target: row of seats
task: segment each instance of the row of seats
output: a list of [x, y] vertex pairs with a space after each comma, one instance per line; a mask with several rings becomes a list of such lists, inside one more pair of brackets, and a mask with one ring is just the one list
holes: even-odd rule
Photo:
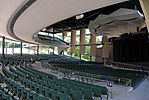
[[[112, 81], [117, 84], [120, 84], [125, 85], [127, 81], [131, 80], [132, 82], [131, 86], [133, 87], [137, 86], [137, 82], [139, 84], [148, 74], [147, 72], [143, 72], [137, 71], [128, 70], [116, 69], [100, 65], [95, 64], [91, 66], [87, 63], [88, 64], [83, 64], [75, 62], [66, 62], [59, 60], [61, 61], [49, 61], [49, 64], [53, 66], [49, 66], [50, 70], [52, 68], [53, 71], [54, 67], [53, 69], [54, 66], [56, 71], [56, 67], [58, 72], [59, 71], [65, 74], [70, 74], [71, 71], [67, 71], [67, 70], [71, 70], [76, 71], [75, 75], [80, 75], [85, 76], [90, 78], [95, 76], [93, 75], [100, 75], [96, 78], [102, 79], [101, 80]], [[47, 68], [48, 68], [48, 64], [44, 64]], [[42, 65], [44, 63], [43, 61]], [[110, 80], [109, 79], [110, 76]], [[96, 65], [98, 66], [95, 66]], [[66, 70], [63, 70], [64, 69]]]
[[[32, 81], [33, 79], [36, 83], [49, 87], [53, 89], [58, 90], [62, 92], [61, 90], [63, 90], [58, 87], [62, 87], [67, 89], [71, 89], [77, 91], [81, 91], [85, 94], [85, 98], [92, 98], [93, 97], [91, 89], [84, 89], [86, 88], [84, 85], [84, 88], [82, 88], [80, 86], [75, 86], [77, 85], [76, 84], [70, 85], [64, 81], [62, 80], [57, 80], [59, 79], [55, 80], [49, 80], [46, 82], [45, 82], [42, 80], [36, 79], [38, 78], [33, 78]], [[96, 90], [99, 90], [98, 95], [94, 95], [96, 96], [100, 96], [101, 94], [99, 86], [98, 89], [96, 86]], [[78, 87], [79, 87], [80, 87], [79, 89]], [[48, 83], [48, 86], [47, 85]], [[83, 84], [82, 86], [83, 87]], [[57, 89], [58, 88], [60, 89]], [[95, 91], [95, 88], [94, 89]]]
[[42, 77], [46, 77], [50, 79], [53, 79], [57, 78], [53, 75], [51, 75], [47, 73], [33, 69], [33, 68], [26, 66], [21, 68], [24, 68], [22, 69], [29, 71], [34, 74]]
[[[52, 82], [54, 82], [53, 84], [48, 81], [50, 80], [46, 80], [49, 82], [46, 82], [37, 78], [32, 78], [32, 81], [36, 82], [34, 83], [41, 85], [39, 86], [44, 86], [53, 90], [56, 90], [59, 94], [59, 92], [64, 93], [67, 95], [70, 95], [71, 96], [73, 100], [85, 100], [82, 98], [84, 98], [83, 94], [81, 92], [72, 90], [73, 89], [69, 88], [64, 87], [66, 88], [57, 85], [56, 83], [55, 85], [55, 83], [52, 79]], [[25, 83], [29, 83], [31, 82], [27, 82]]]
[[[92, 86], [92, 84], [81, 83], [81, 82], [71, 80], [71, 82], [77, 83], [79, 84], [77, 85], [82, 85], [80, 84]], [[63, 81], [61, 79], [60, 82], [58, 81], [59, 80], [53, 80], [51, 81], [55, 83], [58, 82], [60, 83], [61, 82], [66, 82], [65, 83], [67, 82], [65, 81], [64, 80], [67, 80], [65, 79], [64, 78]], [[30, 68], [31, 70], [29, 71], [33, 70], [38, 72], [40, 71]], [[26, 69], [28, 68], [30, 67], [26, 67]], [[97, 85], [96, 88], [98, 87], [99, 88]], [[76, 85], [75, 83], [74, 85]], [[95, 86], [94, 84], [93, 86]], [[72, 84], [73, 84], [74, 83], [72, 83]], [[86, 87], [86, 86], [85, 85], [85, 87]]]
[[[42, 82], [42, 84], [37, 82], [29, 81], [31, 80], [26, 80], [23, 78], [19, 77], [20, 80], [23, 85], [24, 83], [24, 85], [32, 90], [36, 91], [38, 93], [51, 98], [54, 100], [60, 99], [61, 100], [72, 100], [70, 99], [75, 100], [84, 100], [82, 99], [73, 99], [79, 96], [74, 96], [75, 92], [74, 94], [74, 91], [69, 91], [69, 94], [66, 94], [64, 90], [60, 87], [59, 86], [59, 90], [57, 86], [56, 88], [56, 85], [52, 84], [54, 85], [50, 84], [45, 84], [44, 86]], [[72, 94], [71, 96], [69, 95]]]
[[[83, 98], [83, 95], [82, 97], [80, 92], [79, 94], [79, 91], [84, 93], [85, 94], [85, 98], [90, 99], [93, 97], [91, 89], [84, 89], [86, 88], [84, 85], [84, 88], [76, 88], [79, 86], [76, 87], [75, 85], [77, 84], [71, 85], [70, 85], [64, 81], [64, 82], [61, 80], [58, 81], [58, 80], [53, 81], [55, 80], [48, 80], [48, 82], [44, 82], [44, 81], [34, 77], [30, 79], [33, 81], [34, 79], [34, 83], [35, 81], [38, 85], [39, 84], [43, 86], [50, 87], [52, 89], [60, 91], [58, 92], [65, 92], [63, 91], [62, 90], [66, 90], [65, 93], [69, 94], [70, 96], [70, 93], [74, 93], [72, 95], [73, 98], [80, 98], [78, 97]], [[97, 86], [95, 90], [95, 88], [93, 88], [95, 93], [96, 89], [98, 91], [95, 96], [100, 96], [101, 94], [99, 86], [97, 89]], [[24, 69], [23, 67], [24, 70], [26, 74], [27, 72], [28, 75], [33, 71], [29, 72], [31, 69], [29, 70], [28, 68], [26, 68]], [[62, 83], [62, 82], [66, 84], [63, 84], [63, 87], [63, 89], [61, 88], [60, 87], [62, 87], [62, 86], [60, 86], [60, 83]], [[19, 69], [20, 71], [23, 71], [21, 70], [20, 69], [23, 69], [21, 68], [15, 67], [17, 68], [15, 69]], [[28, 69], [26, 72], [25, 70], [27, 69]], [[77, 89], [80, 91], [75, 90]], [[57, 83], [55, 82], [59, 82], [59, 83]], [[58, 84], [59, 84], [59, 86], [57, 86]], [[71, 90], [71, 92], [67, 92], [70, 91]], [[76, 99], [79, 100], [81, 99]], [[79, 95], [80, 93], [80, 97]]]
[[[24, 100], [52, 100], [52, 99], [45, 97], [44, 96], [39, 94], [32, 90], [31, 90], [23, 85], [19, 83], [19, 82], [12, 79], [8, 78], [4, 76], [3, 80], [8, 86], [9, 87], [4, 89], [9, 93], [11, 98], [13, 97], [13, 100], [15, 98], [17, 100], [23, 99]], [[12, 99], [8, 99], [6, 100], [10, 100]]]
[[[52, 98], [54, 100], [72, 100], [71, 97], [65, 94], [59, 92], [55, 90], [53, 90], [43, 86], [44, 85], [40, 85], [29, 80], [28, 80], [25, 78], [21, 76], [17, 76], [18, 80], [17, 78], [17, 83], [16, 85], [16, 81], [9, 80], [6, 76], [5, 79], [4, 79], [7, 84], [8, 84], [9, 88], [13, 88], [13, 92], [14, 91], [17, 93], [15, 94], [19, 94], [19, 98], [21, 96], [26, 99], [29, 100], [50, 100], [48, 99]], [[49, 98], [47, 98], [45, 97], [51, 97]], [[43, 99], [40, 98], [42, 97]], [[24, 89], [26, 90], [23, 90]], [[23, 92], [24, 91], [26, 92]]]
[[[9, 93], [2, 89], [0, 89], [0, 100], [12, 100], [12, 98], [10, 94], [11, 93]], [[15, 100], [18, 100], [16, 99], [15, 98], [14, 96], [14, 99]]]

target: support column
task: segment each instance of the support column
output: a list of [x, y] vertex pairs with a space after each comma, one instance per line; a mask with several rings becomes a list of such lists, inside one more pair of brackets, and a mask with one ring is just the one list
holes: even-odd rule
[[[53, 56], [54, 54], [54, 45], [53, 47]], [[53, 42], [54, 40], [54, 32], [53, 34]]]
[[5, 49], [5, 37], [3, 35], [2, 40], [2, 57], [5, 58], [4, 47]]
[[42, 50], [43, 46], [40, 46], [39, 50], [42, 55]]
[[13, 42], [12, 49], [12, 53], [14, 56], [14, 44]]
[[71, 30], [71, 47], [70, 51], [72, 54], [75, 53], [76, 48], [75, 44], [76, 46], [76, 30]]
[[[65, 40], [65, 36], [67, 36], [67, 32], [65, 30], [62, 34], [63, 42]], [[65, 49], [62, 53], [63, 56], [64, 54]]]
[[[54, 40], [54, 27], [53, 29], [53, 42]], [[54, 45], [53, 47], [53, 56], [54, 54]]]
[[86, 29], [85, 28], [81, 28], [83, 29], [80, 29], [80, 54], [85, 55], [85, 46], [86, 42], [85, 39], [86, 41], [85, 37], [86, 33]]
[[5, 52], [6, 50], [5, 54], [7, 54], [7, 45], [5, 45]]
[[28, 45], [28, 54], [30, 54], [30, 45]]
[[39, 44], [37, 44], [37, 55], [39, 55]]
[[79, 56], [79, 57], [81, 61], [81, 53]]
[[54, 45], [53, 47], [53, 56], [54, 54]]
[[[104, 63], [108, 60], [106, 59], [109, 59], [109, 38], [108, 40], [107, 36], [103, 36], [102, 41], [103, 45], [102, 50], [102, 55], [103, 61]], [[121, 50], [120, 51], [121, 53]], [[120, 56], [121, 56], [121, 55], [120, 54]]]
[[96, 35], [92, 33], [91, 34], [90, 43], [91, 47], [90, 52], [91, 57], [91, 61], [95, 61], [96, 55]]
[[143, 12], [145, 16], [145, 20], [147, 27], [149, 33], [149, 0], [139, 0], [140, 2], [140, 4], [142, 8]]
[[22, 41], [20, 44], [20, 54], [22, 57]]
[[62, 34], [63, 40], [65, 39], [65, 36], [67, 36], [67, 32], [65, 30]]
[[50, 54], [50, 51], [48, 46], [48, 54]]
[[90, 54], [90, 61], [92, 61], [92, 56]]

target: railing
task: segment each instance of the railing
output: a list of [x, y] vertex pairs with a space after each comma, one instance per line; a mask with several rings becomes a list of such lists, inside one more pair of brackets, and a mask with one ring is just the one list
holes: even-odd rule
[[119, 62], [115, 62], [109, 61], [108, 63], [107, 61], [105, 65], [108, 65], [114, 67], [126, 69], [127, 67], [127, 69], [140, 70], [148, 70], [149, 72], [149, 68], [144, 66], [136, 65], [124, 63]]
[[129, 92], [133, 90], [133, 87], [131, 85], [131, 80], [130, 80], [126, 82], [126, 91]]
[[108, 82], [111, 82], [115, 84], [122, 85], [126, 86], [126, 91], [128, 92], [132, 90], [132, 83], [131, 79], [125, 78], [116, 77], [103, 75], [92, 74], [90, 73], [80, 72], [78, 71], [65, 69], [57, 67], [53, 67], [53, 66], [48, 64], [48, 63], [45, 62], [40, 65], [43, 67], [50, 68], [52, 72], [59, 73], [61, 73], [62, 76], [66, 78], [72, 78], [78, 81], [85, 82], [91, 84], [93, 84], [99, 82], [104, 82], [107, 86]]

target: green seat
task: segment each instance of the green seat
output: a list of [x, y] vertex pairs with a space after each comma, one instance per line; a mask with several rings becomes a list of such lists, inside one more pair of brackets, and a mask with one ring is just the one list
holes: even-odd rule
[[58, 92], [57, 94], [58, 98], [58, 100], [72, 100], [72, 99], [69, 95]]
[[99, 97], [101, 96], [101, 89], [100, 88], [92, 87], [91, 88], [94, 93], [94, 96]]
[[15, 100], [19, 100], [21, 99], [17, 96], [13, 96], [13, 99]]
[[20, 98], [21, 94], [21, 87], [18, 87], [17, 92], [17, 93]]
[[49, 86], [49, 87], [54, 90], [57, 90], [56, 85], [52, 84]]
[[108, 93], [108, 89], [105, 87], [99, 86], [101, 90], [101, 94], [103, 95], [107, 95]]
[[88, 100], [92, 100], [93, 98], [93, 94], [92, 90], [88, 89], [84, 89], [84, 87], [81, 92], [84, 93], [84, 98]]
[[70, 90], [66, 88], [61, 87], [63, 88], [61, 90], [62, 93], [70, 95]]
[[70, 90], [70, 95], [71, 95], [73, 100], [84, 100], [84, 95], [79, 91]]
[[62, 87], [60, 86], [56, 86], [57, 91], [61, 91], [62, 89]]
[[29, 99], [30, 89], [24, 87], [23, 86], [21, 90], [21, 94], [23, 98], [24, 99]]
[[51, 98], [45, 97], [42, 95], [38, 95], [38, 100], [53, 100]]
[[52, 98], [54, 100], [58, 100], [58, 98], [57, 91], [50, 89], [49, 90], [49, 94], [51, 97], [49, 98]]
[[36, 91], [37, 93], [42, 94], [42, 92], [43, 86], [38, 84], [37, 83]]
[[38, 95], [35, 91], [31, 91], [29, 95], [29, 100], [37, 100], [38, 99]]
[[3, 76], [0, 72], [0, 82], [2, 82]]
[[42, 94], [47, 97], [52, 97], [49, 95], [49, 91], [50, 89], [46, 87], [43, 87]]
[[34, 91], [36, 91], [37, 84], [33, 82], [32, 81], [30, 89]]
[[3, 100], [11, 100], [11, 96], [4, 93], [3, 92], [2, 99]]
[[2, 98], [4, 91], [0, 90], [0, 100], [2, 100]]

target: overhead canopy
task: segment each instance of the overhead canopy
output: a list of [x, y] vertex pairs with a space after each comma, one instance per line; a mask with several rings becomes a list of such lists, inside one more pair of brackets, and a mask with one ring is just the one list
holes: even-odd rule
[[120, 20], [124, 21], [127, 20], [131, 20], [137, 18], [143, 17], [143, 15], [137, 10], [129, 9], [123, 8], [121, 8], [117, 10], [109, 15], [111, 17], [115, 20]]
[[95, 20], [90, 22], [89, 27], [89, 28], [91, 32], [96, 34], [99, 35], [105, 35], [109, 37], [115, 37], [120, 36], [120, 35], [125, 33], [136, 32], [137, 30], [137, 28], [141, 28], [143, 26], [145, 22], [144, 23], [143, 15], [137, 10], [128, 9], [124, 8], [121, 8], [117, 10], [109, 15], [102, 15], [100, 14]]

